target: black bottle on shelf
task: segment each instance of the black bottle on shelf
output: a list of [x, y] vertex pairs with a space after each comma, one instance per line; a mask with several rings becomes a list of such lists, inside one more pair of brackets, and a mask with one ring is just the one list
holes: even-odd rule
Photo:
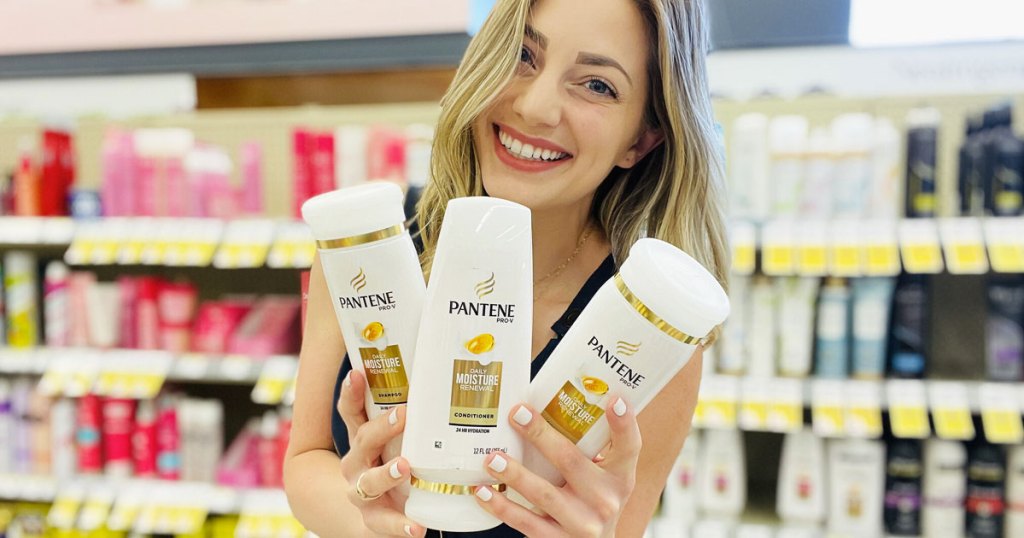
[[893, 439], [887, 444], [886, 483], [883, 517], [886, 531], [891, 536], [917, 536], [921, 534], [922, 480], [923, 470], [922, 447], [920, 440], [902, 439]]
[[935, 109], [926, 108], [911, 110], [907, 117], [908, 123], [905, 180], [905, 216], [911, 218], [929, 218], [935, 216], [936, 206], [936, 162], [939, 115]]
[[1018, 206], [1015, 213], [1011, 195], [1009, 201], [1007, 196], [1001, 196], [1002, 186], [996, 177], [997, 163], [1004, 140], [1014, 137], [1011, 127], [1012, 123], [1012, 106], [1009, 102], [990, 107], [984, 112], [982, 130], [978, 135], [983, 148], [983, 157], [981, 163], [981, 178], [983, 183], [984, 197], [984, 212], [988, 215], [1007, 215], [1020, 213]]
[[979, 441], [970, 447], [967, 470], [967, 488], [965, 528], [967, 538], [1001, 538], [1003, 534], [1003, 523], [1005, 508], [1005, 457], [1002, 448], [983, 441]]
[[1000, 274], [992, 273], [986, 282], [987, 315], [985, 341], [985, 353], [987, 378], [996, 381], [1019, 381], [1024, 375], [1024, 275], [1016, 274]]
[[984, 184], [982, 175], [984, 155], [984, 145], [981, 139], [982, 127], [982, 120], [980, 116], [973, 116], [968, 120], [967, 135], [964, 142], [959, 149], [958, 184], [959, 188], [960, 212], [962, 216], [980, 216], [984, 214]]
[[1019, 215], [1024, 207], [1024, 149], [1024, 141], [1020, 140], [1008, 129], [1003, 129], [995, 132], [991, 141], [993, 159], [991, 174], [993, 205], [993, 215], [1000, 216], [1014, 216]]
[[924, 377], [927, 361], [928, 345], [930, 333], [929, 306], [929, 281], [927, 275], [920, 275], [903, 273], [898, 278], [893, 300], [891, 319], [889, 365], [890, 376], [898, 378], [920, 379]]

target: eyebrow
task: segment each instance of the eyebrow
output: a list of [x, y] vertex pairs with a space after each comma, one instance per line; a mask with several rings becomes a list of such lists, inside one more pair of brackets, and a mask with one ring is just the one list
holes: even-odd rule
[[[632, 79], [620, 63], [609, 57], [592, 53], [582, 52], [577, 55], [576, 63], [582, 65], [609, 67], [617, 69], [624, 75], [631, 86], [633, 85]], [[527, 23], [524, 30], [526, 37], [538, 44], [542, 50], [546, 50], [548, 41], [547, 37], [530, 24]]]

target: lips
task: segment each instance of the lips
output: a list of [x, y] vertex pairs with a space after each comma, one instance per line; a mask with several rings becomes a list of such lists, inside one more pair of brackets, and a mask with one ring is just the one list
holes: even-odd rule
[[534, 172], [545, 171], [558, 166], [570, 160], [573, 156], [563, 148], [548, 141], [524, 135], [504, 125], [493, 124], [495, 151], [499, 159], [508, 166], [521, 171]]

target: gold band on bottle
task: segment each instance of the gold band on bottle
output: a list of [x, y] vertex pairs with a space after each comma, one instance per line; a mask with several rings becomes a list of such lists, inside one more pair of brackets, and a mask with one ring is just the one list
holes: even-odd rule
[[[453, 484], [429, 481], [413, 476], [411, 478], [411, 486], [423, 490], [433, 493], [449, 495], [474, 495], [477, 488], [481, 485], [471, 485]], [[507, 486], [503, 484], [488, 485], [494, 490], [498, 492], [504, 492]]]
[[396, 225], [383, 229], [354, 236], [328, 240], [316, 240], [317, 246], [322, 249], [328, 249], [352, 247], [374, 242], [396, 236], [404, 232], [405, 228], [403, 224], [396, 224]]
[[693, 337], [674, 327], [651, 311], [626, 285], [619, 273], [614, 276], [615, 284], [619, 291], [629, 304], [644, 318], [660, 330], [669, 336], [683, 343], [688, 344], [699, 345], [703, 343], [703, 338]]

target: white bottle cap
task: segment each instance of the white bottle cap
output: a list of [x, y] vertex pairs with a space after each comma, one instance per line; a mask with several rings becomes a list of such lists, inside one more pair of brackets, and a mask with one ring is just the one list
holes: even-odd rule
[[50, 261], [46, 266], [44, 278], [46, 282], [61, 282], [67, 280], [70, 272], [68, 266], [59, 260]]
[[380, 181], [333, 191], [315, 196], [304, 203], [302, 207], [303, 218], [310, 225], [314, 238], [318, 241], [329, 241], [352, 238], [388, 229], [403, 224], [406, 219], [403, 209], [403, 192], [397, 184]]
[[458, 198], [449, 201], [443, 221], [439, 241], [453, 241], [463, 244], [469, 244], [485, 248], [502, 243], [519, 246], [525, 233], [527, 244], [531, 244], [531, 214], [529, 209], [519, 204], [497, 198], [481, 196]]
[[639, 239], [632, 247], [628, 257], [621, 267], [619, 274], [629, 291], [645, 306], [648, 311], [679, 331], [691, 337], [702, 339], [716, 326], [722, 323], [729, 314], [730, 308], [728, 297], [716, 278], [692, 257], [669, 243], [651, 238]]

